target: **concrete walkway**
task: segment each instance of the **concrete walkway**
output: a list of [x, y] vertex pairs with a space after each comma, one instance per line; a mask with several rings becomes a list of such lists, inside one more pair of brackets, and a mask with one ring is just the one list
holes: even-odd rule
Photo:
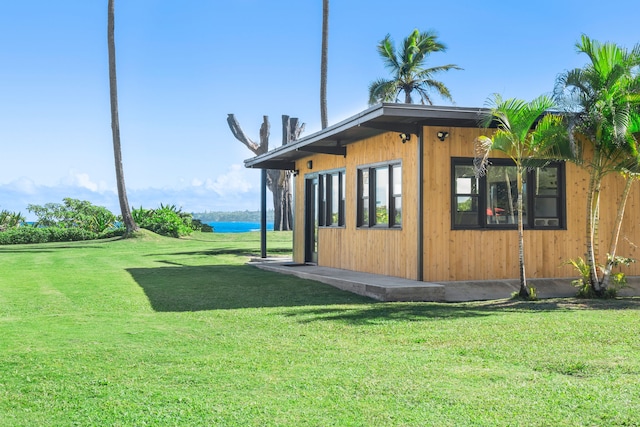
[[[296, 264], [281, 258], [254, 258], [248, 263], [262, 269], [292, 275], [306, 279], [318, 281], [355, 294], [366, 296], [379, 301], [413, 301], [458, 302], [510, 298], [519, 288], [519, 280], [466, 281], [462, 282], [440, 282], [436, 283], [416, 281], [400, 278], [304, 264]], [[538, 298], [571, 297], [576, 295], [576, 289], [571, 284], [571, 279], [538, 279], [530, 278], [527, 283], [536, 289]], [[640, 296], [640, 277], [629, 277], [630, 287], [620, 291], [620, 296]]]

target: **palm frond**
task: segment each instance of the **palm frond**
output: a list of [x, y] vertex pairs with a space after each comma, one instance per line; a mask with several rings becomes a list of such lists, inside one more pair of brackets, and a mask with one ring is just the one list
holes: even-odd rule
[[377, 49], [379, 54], [383, 60], [385, 67], [389, 69], [394, 72], [400, 68], [400, 63], [399, 63], [393, 42], [393, 41], [388, 33], [384, 39], [379, 42]]
[[381, 78], [373, 82], [369, 86], [369, 105], [373, 105], [380, 102], [396, 102], [399, 89], [395, 80], [389, 80]]
[[486, 136], [478, 136], [474, 141], [474, 158], [473, 162], [474, 166], [474, 172], [477, 178], [485, 175], [487, 171], [488, 161], [489, 155], [491, 151], [493, 142], [492, 139]]

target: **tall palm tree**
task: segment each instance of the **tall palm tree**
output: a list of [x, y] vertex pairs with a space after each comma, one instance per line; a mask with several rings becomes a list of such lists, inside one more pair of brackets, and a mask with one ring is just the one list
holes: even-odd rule
[[497, 129], [491, 138], [485, 136], [477, 137], [475, 147], [476, 151], [475, 166], [477, 175], [485, 174], [490, 153], [495, 150], [505, 153], [512, 159], [516, 166], [517, 184], [517, 228], [519, 239], [519, 268], [520, 284], [519, 295], [524, 298], [529, 298], [529, 291], [526, 280], [524, 248], [523, 199], [523, 175], [527, 167], [531, 167], [535, 165], [542, 166], [551, 159], [559, 157], [558, 150], [562, 149], [567, 146], [566, 128], [563, 124], [561, 116], [546, 113], [554, 104], [550, 98], [542, 96], [528, 103], [518, 99], [511, 99], [503, 100], [500, 95], [495, 94], [491, 103], [491, 108], [481, 117], [481, 126], [488, 127], [495, 122]]
[[111, 107], [112, 131], [115, 166], [118, 195], [121, 212], [126, 231], [127, 236], [139, 229], [133, 218], [129, 207], [124, 178], [124, 172], [122, 163], [122, 159], [118, 112], [117, 82], [116, 75], [115, 50], [114, 29], [114, 0], [108, 0], [108, 46], [109, 68], [110, 100]]
[[322, 32], [321, 63], [320, 99], [321, 109], [321, 123], [322, 129], [328, 127], [327, 102], [327, 87], [328, 41], [328, 36], [329, 0], [323, 0], [323, 9]]
[[442, 72], [461, 68], [454, 64], [425, 68], [425, 63], [429, 55], [434, 52], [446, 52], [446, 46], [437, 40], [437, 35], [434, 31], [420, 32], [416, 28], [403, 42], [402, 50], [397, 53], [389, 34], [378, 44], [377, 49], [385, 65], [394, 77], [390, 79], [381, 78], [371, 83], [369, 87], [369, 104], [372, 105], [379, 102], [398, 102], [401, 91], [405, 93], [404, 103], [412, 103], [412, 91], [418, 92], [422, 104], [434, 105], [429, 93], [433, 89], [444, 98], [453, 102], [449, 89], [441, 82], [434, 79], [434, 75]]
[[[631, 52], [612, 43], [601, 43], [583, 35], [576, 45], [578, 52], [586, 54], [590, 61], [586, 66], [565, 72], [558, 79], [555, 90], [556, 97], [573, 115], [570, 136], [581, 135], [573, 139], [577, 145], [586, 144], [590, 149], [580, 149], [582, 164], [589, 172], [589, 183], [587, 195], [586, 238], [586, 259], [590, 272], [590, 285], [596, 294], [602, 295], [607, 288], [609, 268], [605, 268], [605, 275], [601, 278], [598, 271], [598, 230], [600, 211], [600, 197], [603, 177], [613, 172], [638, 170], [638, 142], [634, 135], [640, 107], [640, 45], [636, 45]], [[614, 258], [615, 254], [609, 253], [608, 258]], [[616, 245], [610, 247], [615, 250]]]

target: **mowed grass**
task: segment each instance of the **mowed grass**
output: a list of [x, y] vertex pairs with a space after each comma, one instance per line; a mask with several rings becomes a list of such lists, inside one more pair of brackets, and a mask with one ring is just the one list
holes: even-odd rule
[[[612, 301], [554, 300], [535, 302], [500, 301], [460, 304], [410, 303], [380, 303], [317, 283], [268, 272], [245, 265], [248, 253], [259, 254], [259, 234], [197, 234], [189, 239], [170, 239], [148, 234], [138, 239], [0, 247], [0, 426], [506, 426], [640, 426], [640, 299], [624, 299]], [[291, 233], [269, 233], [269, 255], [287, 254], [291, 245]]]

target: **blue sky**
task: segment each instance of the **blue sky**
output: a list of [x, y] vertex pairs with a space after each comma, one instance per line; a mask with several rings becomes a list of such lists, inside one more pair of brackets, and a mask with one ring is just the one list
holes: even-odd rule
[[[257, 141], [263, 114], [271, 120], [271, 148], [281, 144], [281, 114], [298, 117], [307, 124], [304, 136], [320, 130], [319, 83], [322, 0], [232, 0], [193, 0], [182, 2], [163, 0], [116, 0], [116, 45], [121, 134], [126, 183], [131, 207], [157, 207], [160, 203], [177, 205], [190, 212], [259, 209], [259, 170], [245, 170], [242, 162], [253, 154], [232, 136], [226, 123], [227, 113], [235, 113], [247, 134]], [[110, 123], [106, 34], [107, 0], [30, 0], [5, 2], [0, 18], [0, 208], [27, 214], [27, 204], [60, 203], [65, 196], [86, 200], [118, 212]], [[328, 80], [328, 123], [334, 124], [366, 108], [368, 83], [387, 74], [374, 47], [388, 32], [398, 43], [415, 28], [435, 30], [449, 51], [431, 55], [429, 65], [454, 63], [465, 69], [440, 75], [459, 107], [481, 107], [492, 93], [529, 100], [552, 90], [556, 76], [564, 70], [584, 65], [585, 57], [576, 54], [574, 45], [582, 33], [602, 41], [612, 41], [629, 48], [640, 41], [636, 2], [616, 0], [606, 2], [562, 0], [529, 2], [419, 1], [407, 5], [377, 0], [335, 1], [331, 2]], [[436, 104], [449, 104], [436, 97]]]

